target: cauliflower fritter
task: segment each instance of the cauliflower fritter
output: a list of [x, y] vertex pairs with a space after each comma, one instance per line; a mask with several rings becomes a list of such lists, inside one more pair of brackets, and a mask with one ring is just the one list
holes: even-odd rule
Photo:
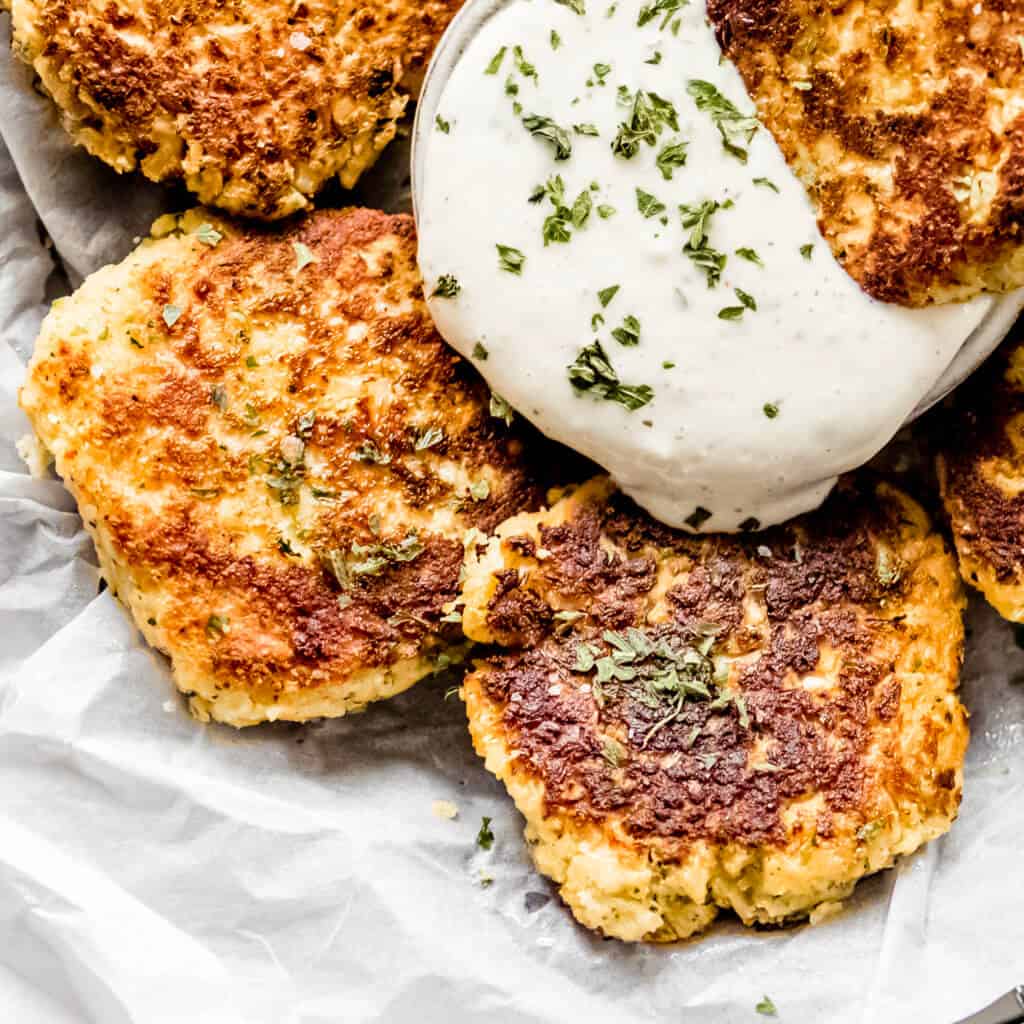
[[868, 293], [881, 300], [913, 305], [965, 299], [981, 291], [1004, 291], [1024, 284], [1024, 56], [1024, 5], [1017, 3], [978, 4], [971, 0], [921, 4], [913, 0], [860, 0], [839, 5], [820, 5], [807, 0], [709, 0], [708, 11], [724, 53], [737, 64], [761, 116], [816, 205], [821, 230], [839, 261]]
[[120, 172], [138, 169], [155, 181], [181, 180], [201, 201], [241, 215], [278, 219], [309, 206], [318, 189], [336, 175], [350, 189], [390, 141], [411, 95], [415, 95], [436, 42], [459, 7], [462, 0], [371, 0], [363, 3], [311, 0], [298, 4], [267, 0], [222, 3], [211, 0], [144, 0], [128, 4], [101, 0], [11, 0], [14, 50], [32, 67], [59, 108], [64, 126], [75, 141]]
[[457, 596], [465, 538], [543, 500], [544, 489], [522, 458], [524, 436], [550, 466], [552, 449], [489, 412], [490, 393], [472, 368], [444, 344], [429, 320], [416, 263], [413, 219], [356, 209], [316, 213], [286, 229], [240, 228], [202, 209], [156, 222], [154, 234], [121, 264], [99, 270], [72, 297], [58, 301], [44, 323], [20, 399], [41, 442], [51, 453], [97, 545], [103, 574], [151, 644], [170, 655], [176, 684], [190, 696], [193, 713], [239, 726], [275, 719], [297, 720], [339, 715], [403, 690], [431, 671], [461, 657], [466, 641], [443, 607]]
[[670, 941], [700, 932], [726, 907], [748, 924], [774, 924], [828, 911], [851, 894], [856, 882], [947, 831], [957, 813], [968, 728], [956, 688], [963, 641], [961, 588], [951, 556], [917, 504], [886, 485], [844, 481], [819, 512], [757, 535], [696, 536], [662, 527], [598, 477], [538, 514], [522, 514], [501, 526], [488, 546], [471, 553], [464, 590], [464, 628], [471, 639], [508, 648], [476, 663], [463, 688], [473, 741], [489, 770], [502, 779], [523, 815], [536, 867], [560, 884], [562, 897], [582, 924], [623, 940]]
[[1024, 343], [1018, 330], [954, 396], [952, 409], [941, 411], [945, 418], [939, 422], [940, 444], [937, 466], [942, 496], [951, 524], [963, 578], [976, 587], [1002, 616], [1016, 622], [1024, 622]]

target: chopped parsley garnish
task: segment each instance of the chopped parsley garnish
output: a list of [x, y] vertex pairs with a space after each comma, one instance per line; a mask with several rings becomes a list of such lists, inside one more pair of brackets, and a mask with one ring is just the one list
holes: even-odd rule
[[710, 217], [721, 207], [717, 201], [705, 200], [698, 204], [681, 204], [679, 208], [683, 228], [691, 232], [683, 251], [698, 268], [704, 272], [709, 288], [718, 284], [727, 259], [726, 255], [708, 245], [708, 228]]
[[[654, 147], [660, 134], [667, 125], [673, 131], [679, 131], [678, 116], [672, 103], [653, 92], [638, 90], [632, 98], [632, 105], [629, 118], [620, 124], [618, 132], [612, 144], [612, 149], [615, 154], [626, 159], [632, 158], [639, 149], [642, 141]], [[628, 89], [624, 98], [628, 99]]]
[[653, 65], [657, 65], [661, 63], [662, 59], [662, 55], [661, 51], [655, 51], [651, 57], [644, 61], [645, 64]]
[[719, 319], [731, 321], [741, 320], [745, 311], [744, 305], [727, 307], [720, 309], [717, 315]]
[[594, 76], [598, 85], [603, 86], [607, 77], [611, 72], [612, 68], [609, 64], [600, 62], [593, 65]]
[[219, 410], [223, 412], [227, 410], [228, 406], [228, 399], [226, 389], [221, 385], [213, 385], [210, 390], [210, 400]]
[[562, 41], [558, 32], [554, 30], [551, 30], [550, 35], [550, 43], [552, 50], [557, 50], [561, 45]]
[[476, 838], [476, 843], [482, 850], [490, 850], [493, 845], [495, 837], [490, 827], [493, 818], [486, 816], [482, 816], [481, 825]]
[[571, 220], [574, 227], [578, 229], [584, 226], [590, 215], [593, 205], [591, 196], [589, 190], [585, 190], [575, 199], [571, 212]]
[[742, 289], [736, 287], [734, 290], [737, 297], [744, 307], [753, 311], [757, 311], [757, 305], [756, 301], [752, 295]]
[[223, 237], [222, 233], [215, 229], [210, 223], [204, 222], [199, 228], [195, 234], [200, 242], [209, 246], [214, 247], [221, 241]]
[[246, 367], [250, 369], [257, 368], [258, 366], [258, 361], [254, 356], [250, 355], [246, 357], [245, 362]]
[[436, 297], [453, 298], [457, 296], [461, 290], [461, 286], [457, 279], [451, 274], [444, 274], [439, 277], [435, 288], [430, 297]]
[[210, 639], [215, 639], [223, 635], [226, 631], [229, 619], [216, 614], [211, 614], [208, 618], [205, 627], [205, 632]]
[[166, 304], [163, 308], [162, 313], [162, 317], [165, 323], [168, 328], [172, 327], [180, 317], [182, 312], [181, 308], [176, 305], [170, 304]]
[[581, 16], [585, 14], [585, 7], [584, 0], [555, 0], [555, 2], [563, 6], [567, 6], [575, 13]]
[[496, 393], [492, 392], [490, 397], [489, 408], [490, 415], [495, 418], [503, 420], [509, 426], [511, 425], [514, 417], [514, 411], [511, 405], [502, 397]]
[[765, 1016], [777, 1016], [777, 1009], [773, 1001], [768, 995], [764, 995], [760, 1001], [755, 1005], [755, 1011], [759, 1014]]
[[620, 285], [616, 284], [600, 290], [597, 294], [602, 308], [606, 308], [620, 289]]
[[684, 166], [686, 162], [688, 142], [682, 140], [666, 144], [659, 152], [656, 159], [656, 165], [665, 180], [672, 180], [674, 168]]
[[479, 341], [475, 343], [472, 353], [472, 358], [482, 361], [486, 361], [489, 355], [487, 348]]
[[576, 134], [584, 136], [599, 137], [599, 132], [595, 124], [588, 123], [573, 124], [573, 130]]
[[779, 406], [774, 403], [764, 403], [763, 410], [765, 416], [770, 419], [776, 418], [779, 414]]
[[581, 349], [575, 360], [567, 369], [569, 379], [574, 389], [581, 393], [585, 392], [599, 398], [620, 404], [630, 411], [634, 411], [648, 404], [654, 397], [653, 389], [647, 385], [623, 385], [599, 341], [595, 340], [592, 344]]
[[321, 559], [342, 589], [348, 589], [357, 578], [379, 574], [391, 565], [410, 562], [419, 556], [425, 548], [415, 530], [410, 530], [401, 542], [364, 545], [355, 542], [347, 553], [339, 549], [329, 549], [321, 554]]
[[316, 260], [309, 248], [304, 243], [298, 242], [291, 243], [296, 256], [296, 271], [301, 271], [308, 265]]
[[801, 246], [799, 250], [804, 259], [810, 260], [812, 257], [814, 247], [814, 243], [808, 243]]
[[592, 314], [591, 323], [591, 330], [595, 332], [604, 324], [605, 320], [602, 314], [598, 313]]
[[373, 441], [368, 439], [362, 443], [352, 456], [356, 461], [367, 464], [387, 465], [391, 463], [391, 456], [381, 450], [377, 444]]
[[617, 211], [613, 206], [606, 204], [602, 204], [597, 207], [597, 213], [601, 219], [607, 219], [614, 215]]
[[626, 347], [632, 347], [639, 344], [641, 327], [639, 321], [635, 316], [627, 315], [624, 319], [622, 325], [616, 328], [611, 332], [613, 337], [617, 341], [622, 345]]
[[[299, 489], [305, 473], [304, 455], [306, 446], [298, 436], [287, 435], [280, 443], [278, 456], [273, 463], [265, 481], [268, 488], [273, 491], [281, 504], [287, 506], [297, 504], [299, 499]], [[246, 406], [247, 421], [251, 426], [250, 406]]]
[[438, 130], [445, 134], [450, 133], [450, 122], [446, 120], [439, 114], [435, 117], [435, 124]]
[[502, 46], [495, 54], [487, 66], [484, 73], [488, 75], [496, 75], [501, 67], [507, 48], [506, 46]]
[[653, 195], [638, 187], [635, 189], [636, 195], [637, 207], [642, 216], [649, 219], [664, 212], [666, 208], [664, 204]]
[[710, 655], [718, 629], [711, 628], [694, 636], [689, 642], [678, 636], [654, 637], [636, 628], [629, 628], [622, 632], [607, 630], [601, 636], [605, 648], [595, 642], [580, 642], [576, 648], [576, 659], [571, 671], [583, 674], [593, 673], [590, 683], [595, 702], [602, 708], [609, 700], [630, 700], [652, 711], [654, 719], [645, 733], [642, 746], [646, 747], [654, 736], [667, 726], [681, 718], [688, 700], [708, 701], [711, 709], [721, 709], [739, 701], [730, 691], [716, 685], [715, 667]]
[[659, 29], [664, 30], [671, 20], [673, 15], [684, 7], [688, 5], [689, 0], [654, 0], [654, 2], [647, 4], [640, 9], [636, 25], [642, 27], [663, 14], [664, 16]]
[[438, 444], [443, 440], [444, 434], [442, 429], [435, 427], [430, 427], [421, 434], [417, 439], [414, 446], [416, 451], [424, 451]]
[[736, 255], [760, 267], [764, 267], [764, 263], [754, 249], [747, 247], [743, 247], [735, 250]]
[[619, 743], [613, 738], [609, 737], [605, 737], [602, 744], [602, 758], [613, 768], [617, 768], [622, 764], [625, 759], [625, 751]]
[[535, 66], [526, 59], [521, 46], [517, 45], [513, 47], [513, 55], [517, 70], [526, 78], [532, 78], [536, 81], [539, 81]]
[[549, 143], [554, 148], [554, 157], [556, 161], [563, 161], [570, 158], [572, 150], [571, 138], [568, 131], [556, 124], [555, 120], [545, 116], [532, 114], [524, 117], [521, 122], [531, 134]]
[[499, 260], [499, 267], [503, 270], [520, 276], [525, 262], [525, 255], [518, 249], [500, 244], [496, 244]]
[[558, 243], [565, 243], [571, 240], [571, 233], [568, 227], [568, 222], [557, 212], [545, 218], [542, 230], [542, 235], [545, 247], [553, 242]]
[[780, 191], [777, 185], [769, 179], [765, 177], [757, 177], [752, 179], [754, 185], [768, 188], [777, 193]]
[[743, 115], [735, 105], [720, 93], [712, 83], [702, 80], [690, 80], [687, 85], [687, 91], [695, 103], [698, 109], [709, 114], [719, 131], [724, 149], [745, 164], [749, 155], [747, 149], [759, 126], [756, 117]]

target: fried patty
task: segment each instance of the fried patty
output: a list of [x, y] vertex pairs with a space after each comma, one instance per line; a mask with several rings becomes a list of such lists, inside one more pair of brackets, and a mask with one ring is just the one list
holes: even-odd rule
[[817, 207], [820, 228], [838, 260], [869, 294], [881, 300], [913, 305], [964, 299], [981, 291], [1002, 291], [1024, 284], [1024, 46], [1024, 5], [1014, 0], [954, 0], [924, 4], [911, 0], [866, 0], [829, 6], [806, 0], [708, 0], [708, 12], [724, 53], [736, 63], [761, 115]]
[[[413, 219], [354, 209], [316, 213], [283, 229], [238, 227], [202, 209], [158, 221], [153, 235], [122, 263], [97, 272], [71, 297], [55, 303], [43, 326], [20, 400], [41, 442], [50, 451], [96, 543], [103, 574], [151, 644], [170, 655], [176, 684], [190, 696], [193, 713], [237, 725], [338, 715], [399, 692], [460, 656], [466, 642], [444, 607], [457, 596], [464, 539], [542, 501], [545, 489], [523, 459], [524, 434], [490, 413], [490, 394], [474, 370], [443, 343], [428, 317], [416, 263]], [[551, 452], [534, 437], [530, 449], [550, 464]]]
[[963, 641], [961, 588], [952, 557], [918, 505], [887, 485], [845, 481], [819, 512], [754, 536], [695, 536], [661, 526], [598, 477], [539, 514], [521, 515], [500, 526], [495, 539], [470, 558], [464, 590], [464, 629], [473, 640], [502, 647], [476, 663], [463, 688], [474, 745], [526, 816], [526, 834], [537, 868], [560, 884], [562, 896], [582, 924], [623, 940], [671, 941], [704, 930], [722, 907], [732, 909], [747, 924], [785, 922], [847, 898], [858, 880], [945, 832], [958, 813], [967, 716], [955, 693]]
[[951, 523], [963, 577], [981, 592], [1003, 617], [1024, 623], [1024, 336], [1018, 330], [998, 351], [956, 394], [951, 408], [941, 410], [938, 428], [942, 446], [937, 461], [941, 492]]
[[125, 4], [104, 0], [11, 0], [14, 50], [33, 68], [61, 111], [64, 126], [75, 141], [120, 172], [138, 169], [155, 181], [181, 180], [201, 201], [237, 214], [275, 219], [305, 208], [324, 183], [336, 175], [351, 188], [393, 137], [411, 94], [415, 94], [434, 46], [462, 0], [371, 0], [367, 2], [250, 0], [225, 3], [213, 0], [144, 0]]

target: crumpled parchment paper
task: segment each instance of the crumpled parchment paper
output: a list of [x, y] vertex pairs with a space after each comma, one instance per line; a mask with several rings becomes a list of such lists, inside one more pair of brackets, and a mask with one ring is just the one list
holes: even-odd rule
[[[147, 647], [109, 593], [98, 593], [93, 549], [60, 482], [29, 479], [14, 446], [28, 428], [16, 405], [16, 391], [47, 303], [105, 262], [124, 257], [157, 214], [189, 200], [133, 177], [120, 178], [66, 142], [50, 103], [33, 91], [30, 74], [7, 54], [0, 63], [0, 832], [0, 1021], [16, 1024], [301, 1024], [406, 1022], [739, 1022], [760, 1020], [753, 1007], [767, 992], [784, 1022], [947, 1022], [968, 1014], [1024, 978], [1024, 684], [1024, 657], [1009, 628], [975, 600], [964, 686], [973, 731], [962, 814], [951, 835], [888, 873], [864, 882], [844, 913], [820, 925], [755, 934], [725, 920], [703, 941], [661, 948], [629, 947], [580, 930], [528, 862], [518, 814], [473, 754], [459, 701], [443, 699], [452, 680], [438, 677], [350, 719], [302, 727], [282, 724], [239, 732], [193, 722], [173, 688], [165, 660]], [[407, 150], [398, 144], [363, 187], [361, 200], [395, 208], [407, 200]], [[482, 852], [474, 842], [483, 814], [493, 818], [494, 849]], [[457, 805], [455, 820], [440, 819], [431, 808], [438, 799]]]

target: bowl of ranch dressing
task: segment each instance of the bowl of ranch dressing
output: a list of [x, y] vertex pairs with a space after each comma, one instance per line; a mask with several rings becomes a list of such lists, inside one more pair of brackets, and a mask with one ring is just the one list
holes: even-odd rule
[[675, 527], [712, 530], [757, 529], [819, 506], [840, 475], [867, 462], [908, 421], [953, 389], [996, 347], [1024, 306], [1024, 292], [914, 310], [872, 300], [842, 269], [819, 234], [811, 203], [766, 129], [758, 123], [737, 71], [721, 57], [701, 4], [656, 13], [645, 3], [585, 4], [579, 0], [469, 0], [443, 37], [427, 74], [414, 128], [413, 195], [425, 292], [440, 334], [479, 369], [494, 391], [544, 432], [605, 466], [621, 488], [657, 518]]

